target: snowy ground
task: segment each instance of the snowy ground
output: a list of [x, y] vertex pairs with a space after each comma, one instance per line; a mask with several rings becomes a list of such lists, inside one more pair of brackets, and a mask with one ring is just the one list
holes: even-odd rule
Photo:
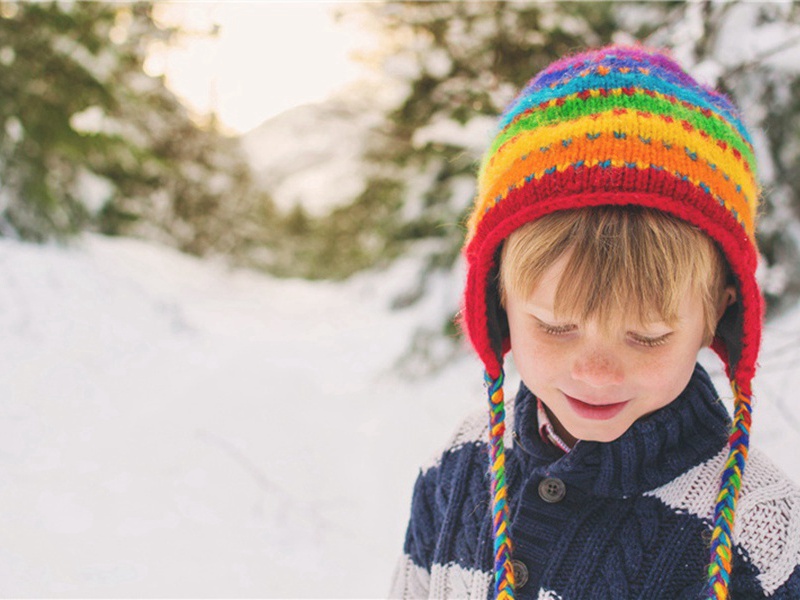
[[[462, 414], [484, 403], [479, 363], [467, 356], [432, 378], [417, 381], [395, 374], [392, 367], [406, 348], [414, 325], [431, 312], [441, 312], [440, 298], [405, 311], [388, 310], [394, 292], [408, 281], [409, 266], [400, 263], [384, 274], [361, 276], [343, 284], [278, 281], [248, 272], [229, 272], [219, 266], [138, 241], [87, 236], [71, 251], [0, 240], [0, 514], [0, 594], [4, 596], [143, 596], [376, 597], [384, 595], [401, 545], [417, 466], [444, 442]], [[792, 457], [800, 446], [800, 407], [785, 393], [799, 386], [800, 313], [770, 327], [757, 392], [755, 443], [760, 445], [798, 482], [800, 466]], [[719, 375], [718, 363], [712, 357], [708, 363]]]

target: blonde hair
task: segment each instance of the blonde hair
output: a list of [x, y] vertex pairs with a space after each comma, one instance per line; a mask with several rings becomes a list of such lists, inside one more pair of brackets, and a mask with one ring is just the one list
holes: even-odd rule
[[530, 296], [545, 271], [563, 255], [571, 253], [556, 291], [554, 311], [558, 314], [583, 321], [595, 317], [607, 328], [631, 314], [642, 323], [652, 320], [662, 320], [669, 324], [676, 322], [681, 300], [685, 294], [697, 293], [703, 305], [706, 328], [704, 342], [707, 346], [712, 341], [718, 318], [718, 312], [729, 276], [727, 264], [712, 239], [692, 225], [661, 211], [637, 206], [602, 206], [555, 212], [523, 226], [512, 233], [503, 246], [498, 280], [501, 302], [504, 307], [508, 292], [523, 298]]

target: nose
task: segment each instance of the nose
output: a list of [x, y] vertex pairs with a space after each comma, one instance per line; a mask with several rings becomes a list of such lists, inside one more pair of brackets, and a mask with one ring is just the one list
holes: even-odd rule
[[597, 348], [592, 348], [586, 350], [574, 359], [572, 366], [572, 378], [596, 388], [602, 388], [621, 384], [624, 379], [624, 367], [622, 361], [609, 350]]

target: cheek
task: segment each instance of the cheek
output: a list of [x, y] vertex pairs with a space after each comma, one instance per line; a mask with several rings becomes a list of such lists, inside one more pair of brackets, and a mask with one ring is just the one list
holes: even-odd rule
[[554, 378], [560, 369], [564, 369], [568, 362], [563, 352], [549, 344], [534, 332], [524, 332], [517, 329], [511, 328], [511, 350], [516, 368], [528, 387], [535, 386], [535, 382]]
[[685, 344], [680, 347], [671, 348], [669, 352], [647, 354], [640, 356], [636, 363], [636, 380], [641, 392], [645, 394], [653, 400], [656, 408], [667, 404], [676, 398], [688, 384], [695, 367], [699, 347], [695, 348], [693, 344]]

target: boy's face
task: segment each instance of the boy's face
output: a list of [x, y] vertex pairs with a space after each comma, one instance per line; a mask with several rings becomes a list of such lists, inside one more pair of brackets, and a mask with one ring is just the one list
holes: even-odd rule
[[676, 323], [671, 326], [663, 322], [639, 324], [634, 310], [608, 333], [592, 321], [581, 323], [556, 319], [554, 315], [555, 292], [569, 257], [567, 253], [546, 271], [530, 297], [522, 298], [509, 291], [506, 304], [514, 361], [525, 384], [548, 407], [558, 433], [570, 444], [580, 440], [608, 442], [620, 437], [636, 420], [670, 403], [681, 393], [690, 380], [704, 336], [704, 310], [699, 298], [687, 295], [683, 298]]

